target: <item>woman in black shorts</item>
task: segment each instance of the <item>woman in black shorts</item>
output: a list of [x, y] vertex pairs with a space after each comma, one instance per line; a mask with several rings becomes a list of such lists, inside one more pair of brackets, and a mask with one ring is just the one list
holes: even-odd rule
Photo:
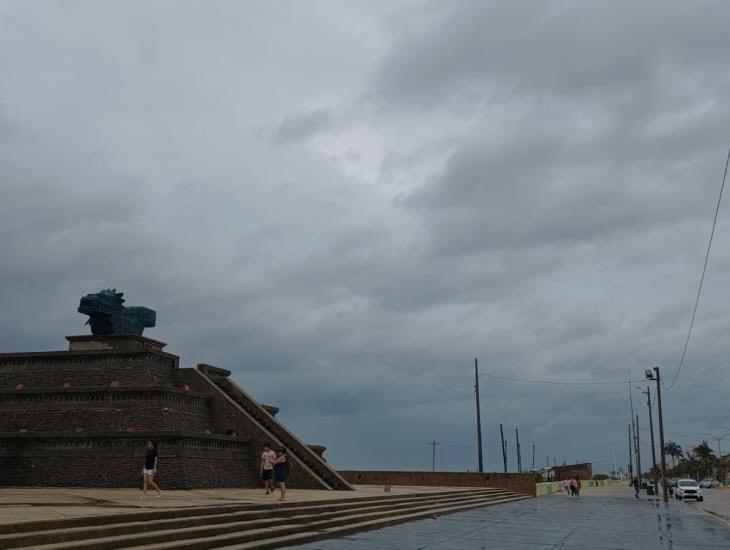
[[281, 497], [277, 500], [284, 501], [286, 497], [286, 483], [290, 470], [290, 464], [288, 458], [286, 449], [282, 447], [277, 450], [277, 458], [273, 461], [274, 465], [274, 474], [275, 480], [279, 485]]
[[141, 498], [146, 498], [148, 489], [149, 486], [157, 491], [157, 497], [161, 497], [162, 492], [154, 480], [157, 472], [158, 464], [158, 455], [156, 442], [151, 441], [147, 441], [146, 445], [147, 449], [145, 456], [145, 463], [142, 471], [143, 477], [143, 494]]

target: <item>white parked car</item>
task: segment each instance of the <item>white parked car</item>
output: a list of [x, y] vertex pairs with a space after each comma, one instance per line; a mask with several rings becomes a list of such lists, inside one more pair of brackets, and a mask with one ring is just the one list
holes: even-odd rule
[[701, 502], [703, 501], [703, 492], [697, 481], [690, 479], [681, 479], [677, 482], [677, 486], [674, 493], [676, 499], [680, 500], [687, 499], [695, 499]]
[[706, 478], [701, 481], [700, 482], [699, 484], [701, 488], [714, 488], [718, 486], [719, 486], [719, 482], [714, 479], [710, 478]]

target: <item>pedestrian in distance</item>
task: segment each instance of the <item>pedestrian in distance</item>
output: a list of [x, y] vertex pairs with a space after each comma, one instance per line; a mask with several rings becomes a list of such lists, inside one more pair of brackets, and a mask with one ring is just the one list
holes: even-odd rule
[[280, 496], [279, 501], [284, 501], [286, 498], [286, 483], [291, 471], [291, 466], [288, 458], [286, 449], [282, 447], [277, 450], [277, 455], [273, 462], [274, 466], [274, 477], [280, 488]]
[[640, 485], [638, 477], [634, 477], [632, 483], [635, 493], [635, 498], [639, 499], [640, 489]]
[[567, 496], [571, 497], [570, 480], [567, 479], [563, 481], [563, 489], [566, 495]]
[[278, 455], [273, 451], [269, 445], [264, 445], [262, 454], [261, 455], [261, 461], [260, 470], [265, 487], [267, 495], [273, 492], [274, 489], [273, 484], [274, 462]]
[[141, 498], [146, 498], [147, 496], [148, 487], [151, 487], [157, 491], [157, 496], [158, 498], [162, 496], [162, 491], [156, 483], [154, 479], [156, 475], [158, 467], [158, 454], [156, 442], [149, 440], [146, 444], [147, 450], [145, 456], [145, 460], [144, 467], [142, 471], [143, 477], [143, 494]]
[[581, 481], [579, 477], [580, 476], [575, 476], [575, 493], [578, 498], [580, 495], [581, 485]]
[[576, 496], [576, 492], [577, 488], [576, 481], [575, 479], [570, 479], [569, 482], [569, 484], [571, 496]]

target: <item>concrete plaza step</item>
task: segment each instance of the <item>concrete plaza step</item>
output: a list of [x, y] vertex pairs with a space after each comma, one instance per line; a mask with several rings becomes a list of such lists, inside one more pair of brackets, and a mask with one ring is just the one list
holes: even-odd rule
[[408, 520], [413, 516], [423, 517], [474, 507], [502, 503], [529, 497], [498, 489], [470, 489], [381, 497], [361, 497], [320, 502], [291, 502], [263, 505], [258, 504], [231, 506], [197, 507], [190, 509], [161, 510], [112, 516], [78, 518], [66, 527], [61, 521], [37, 522], [34, 528], [26, 525], [24, 530], [0, 534], [0, 548], [77, 549], [95, 549], [141, 548], [150, 549], [177, 548], [216, 548], [234, 545], [269, 544], [269, 546], [251, 546], [251, 548], [274, 548], [278, 542], [265, 542], [270, 540], [291, 537], [297, 542], [302, 537], [328, 538], [351, 528], [356, 531]]
[[[353, 533], [377, 529], [426, 518], [433, 518], [443, 515], [465, 511], [470, 509], [479, 508], [523, 500], [533, 498], [525, 495], [516, 495], [516, 496], [493, 500], [486, 500], [480, 503], [471, 503], [452, 506], [438, 507], [406, 514], [395, 515], [384, 518], [361, 521], [333, 527], [314, 526], [311, 530], [289, 535], [278, 536], [273, 533], [268, 537], [251, 542], [218, 547], [222, 550], [259, 550], [281, 548], [327, 539], [342, 537]], [[189, 546], [180, 548], [206, 548], [203, 546], [195, 547]]]
[[[330, 500], [322, 502], [291, 502], [260, 505], [244, 505], [236, 507], [199, 507], [125, 514], [120, 516], [108, 516], [80, 518], [69, 522], [74, 524], [68, 527], [57, 521], [50, 522], [52, 525], [36, 524], [36, 528], [23, 531], [0, 535], [0, 548], [18, 547], [24, 545], [54, 544], [78, 540], [169, 529], [180, 529], [244, 521], [267, 520], [273, 523], [277, 520], [286, 522], [289, 517], [310, 513], [319, 514], [381, 506], [408, 506], [426, 499], [431, 500], [428, 495], [405, 495], [390, 497], [368, 497], [353, 499]], [[443, 501], [462, 498], [470, 493], [458, 492], [439, 493], [435, 496]], [[494, 496], [502, 495], [502, 491], [495, 491]], [[79, 525], [81, 518], [84, 524]]]
[[217, 548], [236, 544], [257, 542], [269, 538], [288, 535], [292, 536], [303, 531], [356, 525], [365, 521], [382, 520], [407, 514], [418, 513], [430, 513], [433, 509], [467, 503], [477, 506], [487, 502], [492, 502], [510, 497], [504, 497], [499, 499], [479, 497], [463, 500], [452, 499], [451, 502], [439, 504], [435, 501], [402, 507], [397, 509], [389, 507], [374, 511], [369, 509], [363, 510], [353, 510], [346, 512], [328, 515], [293, 518], [278, 527], [257, 528], [245, 531], [238, 531], [216, 535], [211, 533], [196, 539], [187, 539], [160, 544], [146, 545], [143, 547], [150, 550], [163, 550], [175, 548], [199, 549], [206, 548]]
[[487, 489], [454, 489], [435, 492], [395, 494], [387, 495], [373, 495], [343, 498], [339, 497], [309, 501], [292, 501], [280, 502], [273, 500], [266, 503], [257, 502], [203, 505], [167, 508], [142, 508], [138, 511], [121, 514], [110, 514], [60, 519], [49, 519], [0, 524], [0, 535], [48, 530], [54, 530], [75, 527], [108, 525], [128, 522], [143, 521], [147, 522], [155, 519], [178, 518], [209, 515], [240, 511], [263, 511], [271, 509], [279, 510], [304, 506], [344, 505], [374, 501], [417, 499], [425, 496], [438, 495], [447, 496], [479, 491], [503, 491], [502, 489], [491, 488]]
[[380, 528], [414, 520], [430, 517], [531, 498], [523, 495], [509, 497], [478, 499], [447, 504], [413, 507], [407, 511], [393, 511], [377, 514], [371, 513], [353, 514], [332, 519], [313, 522], [285, 529], [273, 528], [254, 532], [237, 533], [227, 536], [220, 536], [144, 547], [150, 550], [222, 548], [220, 549], [256, 549], [279, 548], [323, 539], [340, 537], [352, 533]]

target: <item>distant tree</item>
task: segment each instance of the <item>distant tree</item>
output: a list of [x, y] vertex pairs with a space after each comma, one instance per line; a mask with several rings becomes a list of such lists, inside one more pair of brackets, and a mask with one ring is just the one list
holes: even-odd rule
[[699, 469], [699, 463], [694, 453], [690, 451], [686, 451], [683, 457], [679, 459], [677, 466], [677, 474], [682, 477], [698, 477]]
[[675, 470], [675, 459], [681, 458], [683, 454], [682, 447], [677, 443], [672, 441], [668, 441], [664, 447], [664, 454], [670, 456], [672, 463], [672, 469]]
[[704, 469], [704, 474], [706, 478], [709, 474], [710, 468], [712, 464], [716, 459], [713, 451], [708, 445], [707, 441], [704, 441], [700, 444], [693, 448], [693, 453], [697, 458], [699, 462], [703, 465]]
[[531, 473], [535, 483], [543, 483], [544, 479], [542, 473], [538, 471], [533, 471]]

